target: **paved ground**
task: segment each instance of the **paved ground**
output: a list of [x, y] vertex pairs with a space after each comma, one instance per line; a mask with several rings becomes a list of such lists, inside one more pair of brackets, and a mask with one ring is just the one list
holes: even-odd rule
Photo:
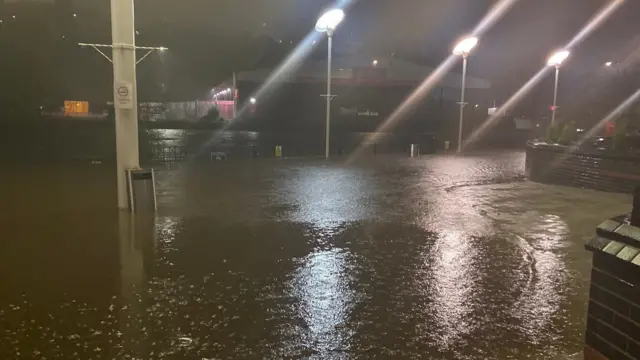
[[4, 182], [0, 194], [14, 210], [0, 223], [6, 231], [0, 254], [0, 333], [0, 357], [9, 359], [74, 358], [259, 359], [545, 359], [577, 357], [581, 351], [591, 258], [583, 246], [601, 220], [630, 210], [630, 196], [531, 183], [523, 179], [524, 154], [520, 152], [478, 153], [464, 157], [441, 155], [410, 159], [398, 157], [366, 158], [348, 166], [339, 161], [305, 160], [263, 160], [190, 165], [161, 170], [158, 175], [159, 209], [157, 216], [132, 219], [112, 211], [114, 195], [109, 167], [16, 169]]

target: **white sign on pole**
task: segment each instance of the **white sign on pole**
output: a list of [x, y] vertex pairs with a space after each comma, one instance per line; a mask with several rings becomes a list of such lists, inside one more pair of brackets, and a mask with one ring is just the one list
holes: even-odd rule
[[491, 108], [489, 108], [488, 111], [488, 115], [491, 116], [495, 115], [497, 111], [497, 108], [495, 107]]
[[132, 84], [127, 82], [121, 81], [116, 81], [114, 88], [115, 92], [114, 99], [115, 107], [121, 109], [133, 109], [133, 88]]

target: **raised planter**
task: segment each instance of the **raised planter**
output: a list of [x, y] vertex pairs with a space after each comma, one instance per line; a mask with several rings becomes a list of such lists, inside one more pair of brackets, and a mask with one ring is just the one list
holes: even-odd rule
[[[640, 359], [640, 228], [637, 223], [638, 214], [630, 216], [635, 222], [625, 215], [604, 221], [597, 229], [596, 235], [585, 247], [593, 253], [593, 261], [585, 338], [585, 360], [613, 360], [622, 359], [627, 360]], [[634, 214], [640, 210], [634, 207]]]
[[632, 193], [635, 187], [640, 184], [640, 156], [632, 155], [587, 152], [571, 150], [566, 146], [532, 143], [527, 143], [526, 154], [526, 174], [529, 179], [537, 182], [570, 186], [614, 192]]

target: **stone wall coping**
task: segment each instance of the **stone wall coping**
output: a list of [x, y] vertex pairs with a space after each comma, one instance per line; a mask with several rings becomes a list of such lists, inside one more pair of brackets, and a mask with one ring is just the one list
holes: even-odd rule
[[617, 159], [621, 159], [640, 162], [640, 154], [630, 154], [618, 153], [602, 152], [586, 151], [575, 148], [571, 146], [567, 146], [556, 144], [551, 144], [543, 142], [535, 141], [531, 141], [527, 142], [527, 147], [538, 150], [550, 151], [557, 153], [566, 153], [571, 152], [572, 154], [597, 158]]
[[620, 260], [631, 263], [640, 267], [640, 227], [630, 225], [628, 221], [629, 215], [623, 215], [610, 219], [606, 220], [596, 228], [596, 236], [591, 239], [585, 246], [586, 249], [593, 252], [598, 252], [614, 256]]

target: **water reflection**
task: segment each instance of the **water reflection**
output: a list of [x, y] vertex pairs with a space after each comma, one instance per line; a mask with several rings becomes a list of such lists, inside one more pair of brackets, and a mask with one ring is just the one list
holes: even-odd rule
[[149, 354], [147, 338], [149, 333], [153, 332], [153, 328], [145, 314], [145, 308], [148, 302], [145, 290], [145, 279], [148, 273], [144, 264], [152, 263], [155, 252], [155, 217], [149, 214], [139, 215], [121, 211], [118, 218], [119, 236], [120, 270], [120, 282], [121, 294], [118, 310], [113, 303], [108, 310], [112, 313], [117, 312], [119, 316], [119, 330], [116, 336], [124, 340], [120, 345], [121, 356], [127, 353], [127, 356], [144, 357]]
[[523, 238], [520, 238], [522, 248], [531, 259], [528, 263], [529, 278], [527, 284], [518, 300], [514, 304], [512, 311], [514, 316], [520, 320], [528, 335], [534, 338], [540, 338], [549, 336], [553, 337], [559, 335], [546, 333], [550, 324], [557, 316], [566, 286], [567, 271], [565, 267], [565, 262], [559, 252], [568, 246], [567, 239], [569, 234], [568, 227], [565, 221], [557, 215], [546, 214], [533, 217], [533, 222]]
[[454, 231], [448, 231], [440, 237], [429, 255], [435, 259], [429, 283], [430, 292], [434, 298], [433, 311], [435, 316], [433, 320], [442, 333], [440, 337], [441, 344], [445, 347], [450, 347], [474, 330], [474, 319], [472, 315], [476, 301], [477, 271], [473, 260], [477, 257], [477, 252], [474, 248], [472, 240], [465, 233]]
[[329, 358], [332, 353], [338, 351], [344, 351], [352, 334], [344, 326], [352, 309], [355, 305], [349, 284], [351, 275], [347, 270], [346, 264], [349, 256], [345, 251], [338, 249], [319, 252], [308, 255], [303, 261], [294, 278], [292, 292], [300, 302], [300, 315], [304, 321], [307, 337], [304, 341], [309, 348], [313, 348], [319, 359]]
[[[231, 161], [189, 168], [188, 172], [172, 169], [159, 171], [160, 210], [156, 217], [119, 218], [113, 207], [114, 193], [95, 191], [115, 182], [96, 167], [55, 171], [50, 168], [1, 178], [0, 197], [22, 206], [0, 218], [4, 230], [0, 254], [0, 359], [323, 359], [382, 358], [488, 359], [559, 358], [583, 348], [584, 299], [589, 288], [585, 280], [590, 264], [581, 244], [603, 217], [627, 211], [628, 197], [511, 181], [522, 172], [522, 153], [470, 157], [428, 156], [418, 159], [376, 157], [348, 166], [311, 160], [253, 161], [249, 164]], [[17, 194], [22, 194], [26, 183], [40, 201], [27, 204]], [[73, 188], [80, 195], [70, 200], [67, 195]], [[48, 185], [35, 186], [43, 178]]]
[[319, 166], [305, 169], [286, 179], [282, 187], [275, 192], [277, 201], [296, 204], [292, 214], [287, 214], [288, 218], [298, 222], [309, 223], [317, 228], [330, 229], [341, 223], [361, 220], [369, 216], [373, 216], [374, 212], [371, 205], [371, 193], [375, 190], [372, 185], [371, 174], [367, 174], [366, 170], [356, 168], [328, 167]]

